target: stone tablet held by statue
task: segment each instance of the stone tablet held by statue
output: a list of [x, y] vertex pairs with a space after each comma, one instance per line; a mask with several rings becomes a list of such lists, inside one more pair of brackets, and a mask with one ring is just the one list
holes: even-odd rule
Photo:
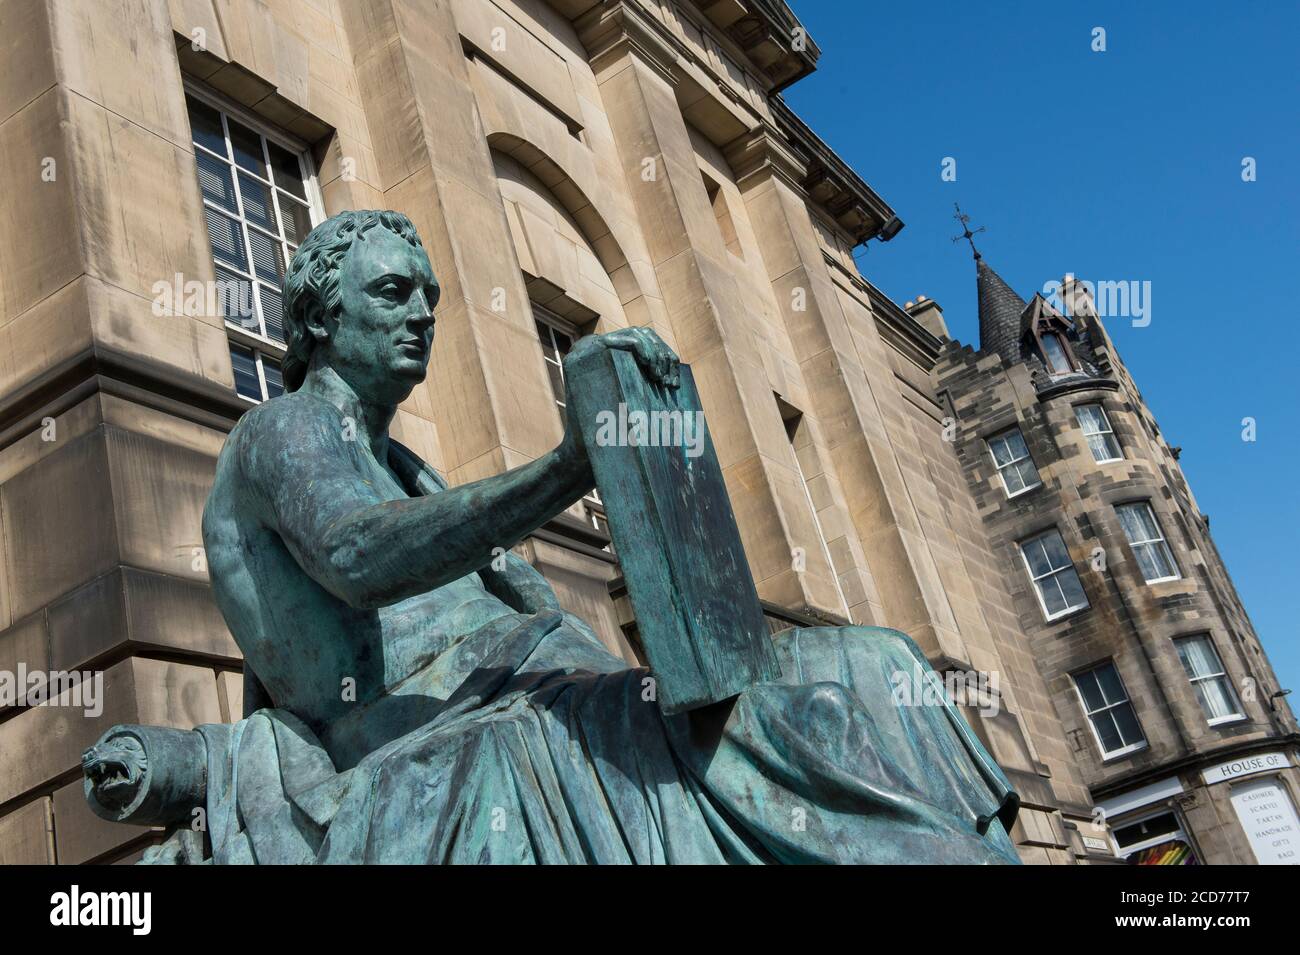
[[689, 367], [681, 364], [678, 387], [650, 383], [631, 354], [602, 348], [576, 356], [579, 387], [572, 396], [585, 445], [602, 499], [637, 621], [639, 635], [654, 676], [659, 704], [669, 715], [731, 698], [756, 683], [777, 678], [781, 672], [759, 601]]

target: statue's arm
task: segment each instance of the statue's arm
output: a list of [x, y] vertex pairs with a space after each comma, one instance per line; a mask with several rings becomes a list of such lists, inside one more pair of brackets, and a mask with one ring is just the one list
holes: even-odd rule
[[240, 467], [267, 524], [275, 528], [301, 567], [322, 587], [351, 606], [365, 609], [385, 606], [443, 585], [489, 564], [495, 547], [508, 549], [589, 490], [593, 482], [585, 453], [568, 441], [535, 461], [499, 475], [422, 498], [385, 502], [365, 478], [366, 472], [357, 443], [347, 440], [339, 412], [318, 401], [268, 403], [250, 414], [249, 428], [240, 437]]

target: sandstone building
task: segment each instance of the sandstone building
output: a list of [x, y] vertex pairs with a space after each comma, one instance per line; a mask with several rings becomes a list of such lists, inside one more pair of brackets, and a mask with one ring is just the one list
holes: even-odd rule
[[[8, 187], [0, 195], [0, 671], [102, 671], [104, 711], [92, 719], [66, 705], [0, 709], [0, 862], [130, 861], [158, 834], [99, 822], [82, 801], [78, 754], [113, 722], [191, 725], [240, 717], [240, 657], [209, 595], [198, 522], [224, 435], [247, 407], [281, 391], [281, 281], [287, 259], [314, 222], [345, 208], [399, 208], [417, 223], [443, 288], [431, 374], [398, 414], [393, 434], [458, 484], [527, 462], [560, 439], [561, 357], [577, 335], [649, 324], [692, 365], [754, 577], [773, 628], [824, 621], [888, 625], [912, 634], [941, 673], [997, 676], [963, 695], [964, 711], [1025, 800], [1013, 837], [1026, 861], [1061, 864], [1136, 855], [1204, 861], [1276, 861], [1297, 801], [1296, 726], [1174, 458], [1080, 287], [1069, 285], [1065, 308], [1022, 299], [979, 261], [980, 350], [953, 343], [933, 301], [899, 308], [857, 271], [853, 248], [893, 237], [903, 225], [893, 209], [786, 106], [779, 91], [814, 70], [819, 48], [781, 0], [1, 0], [0, 159]], [[629, 662], [639, 659], [634, 625], [595, 494], [519, 545], [574, 610]]]

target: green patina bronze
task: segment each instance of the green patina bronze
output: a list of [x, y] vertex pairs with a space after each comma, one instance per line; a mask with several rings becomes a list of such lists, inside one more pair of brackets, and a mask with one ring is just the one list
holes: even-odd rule
[[[566, 361], [567, 425], [560, 446], [524, 467], [453, 489], [388, 433], [396, 408], [425, 377], [434, 337], [438, 283], [413, 225], [397, 212], [346, 212], [318, 226], [295, 254], [285, 288], [287, 394], [251, 409], [230, 433], [202, 524], [213, 591], [246, 662], [245, 719], [195, 730], [116, 726], [84, 756], [87, 799], [103, 818], [177, 827], [145, 861], [240, 863], [717, 863], [732, 862], [1015, 863], [1008, 832], [1019, 803], [1002, 773], [950, 704], [896, 706], [893, 682], [930, 669], [914, 642], [898, 631], [859, 627], [793, 629], [765, 642], [749, 579], [736, 580], [739, 542], [711, 452], [687, 462], [682, 447], [639, 448], [619, 458], [595, 447], [587, 414], [643, 391], [670, 408], [696, 408], [688, 374], [652, 330], [633, 328], [582, 339]], [[562, 610], [546, 580], [508, 549], [589, 491], [598, 479], [623, 539], [642, 542], [624, 562], [654, 673], [612, 656], [584, 622]], [[700, 508], [705, 533], [690, 532], [690, 508]]]

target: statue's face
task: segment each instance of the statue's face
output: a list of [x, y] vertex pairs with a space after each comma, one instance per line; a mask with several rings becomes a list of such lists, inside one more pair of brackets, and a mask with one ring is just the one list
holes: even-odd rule
[[329, 362], [363, 400], [391, 404], [399, 404], [426, 375], [434, 333], [433, 307], [440, 291], [426, 253], [385, 228], [375, 226], [353, 242], [342, 263], [339, 279], [341, 308], [336, 320], [330, 321]]

